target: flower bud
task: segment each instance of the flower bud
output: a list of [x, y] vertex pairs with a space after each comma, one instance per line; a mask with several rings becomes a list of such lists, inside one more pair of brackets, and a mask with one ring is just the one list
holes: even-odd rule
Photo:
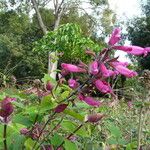
[[68, 104], [59, 104], [54, 110], [55, 113], [61, 113], [62, 112], [67, 108]]
[[15, 101], [17, 99], [13, 98], [7, 97], [2, 101], [1, 100], [0, 114], [0, 116], [6, 118], [10, 115], [11, 115], [14, 109], [14, 108], [11, 102]]
[[104, 114], [99, 113], [95, 114], [91, 114], [85, 117], [87, 118], [85, 120], [92, 123], [95, 123], [101, 120], [104, 116]]
[[48, 91], [52, 91], [53, 87], [53, 86], [50, 82], [49, 80], [46, 85], [46, 90]]
[[22, 128], [20, 131], [20, 133], [24, 135], [28, 135], [30, 131], [26, 128]]
[[99, 70], [98, 67], [98, 63], [99, 62], [95, 61], [91, 63], [89, 67], [89, 73], [93, 75], [94, 75], [98, 74]]

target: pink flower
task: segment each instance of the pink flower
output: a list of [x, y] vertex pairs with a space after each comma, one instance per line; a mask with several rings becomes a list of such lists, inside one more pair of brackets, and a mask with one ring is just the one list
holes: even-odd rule
[[96, 80], [95, 83], [96, 88], [101, 92], [104, 93], [112, 93], [112, 90], [110, 86], [106, 81]]
[[89, 73], [93, 75], [99, 74], [98, 73], [99, 71], [98, 66], [98, 62], [97, 61], [93, 61], [89, 66]]
[[105, 76], [106, 78], [111, 76], [115, 75], [115, 72], [106, 68], [106, 67], [103, 62], [102, 64], [101, 62], [100, 66], [100, 70], [104, 78]]
[[121, 74], [129, 78], [136, 76], [137, 76], [137, 73], [131, 70], [130, 70], [127, 68], [121, 65], [116, 65], [118, 66], [114, 66], [117, 71]]
[[84, 97], [83, 101], [87, 103], [87, 104], [95, 107], [99, 107], [101, 104], [101, 102], [94, 99], [95, 98], [89, 97]]
[[77, 88], [79, 84], [78, 83], [77, 81], [73, 79], [69, 79], [68, 81], [69, 87], [73, 89]]
[[142, 55], [147, 56], [148, 52], [147, 50], [141, 47], [137, 46], [115, 46], [114, 49], [121, 50], [133, 55], [140, 56]]
[[116, 61], [111, 63], [113, 64], [111, 65], [118, 66], [116, 65], [121, 65], [125, 67], [129, 65], [129, 63], [127, 62], [122, 62]]
[[121, 37], [121, 32], [120, 28], [115, 28], [113, 31], [108, 43], [110, 44], [108, 45], [112, 45], [111, 46], [115, 44], [120, 41]]
[[0, 114], [0, 116], [6, 118], [10, 115], [11, 115], [14, 109], [14, 108], [11, 102], [15, 101], [17, 99], [15, 98], [6, 97], [2, 102], [1, 100]]
[[86, 70], [75, 65], [71, 64], [62, 63], [61, 66], [63, 69], [69, 72], [86, 72]]

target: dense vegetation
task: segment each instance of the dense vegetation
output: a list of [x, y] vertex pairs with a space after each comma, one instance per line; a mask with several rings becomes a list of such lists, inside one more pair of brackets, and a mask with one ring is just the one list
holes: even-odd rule
[[[144, 17], [135, 19], [128, 24], [129, 38], [134, 46], [122, 46], [122, 40], [121, 29], [112, 27], [117, 23], [116, 16], [110, 8], [107, 0], [87, 0], [88, 7], [86, 10], [83, 6], [83, 1], [77, 0], [54, 0], [52, 9], [48, 3], [52, 0], [3, 0], [0, 4], [0, 103], [0, 150], [150, 150], [150, 119], [149, 112], [150, 102], [149, 98], [150, 92], [150, 71], [145, 69], [149, 69], [149, 56], [150, 51], [149, 42], [149, 3], [143, 4]], [[118, 61], [118, 57], [114, 59], [114, 54], [116, 50], [126, 51], [133, 61], [133, 64]], [[56, 78], [51, 77], [51, 72], [56, 72]], [[109, 42], [104, 42], [107, 36]], [[137, 62], [142, 62], [138, 68]], [[54, 65], [56, 68], [51, 70]], [[87, 13], [90, 9], [91, 13]]]

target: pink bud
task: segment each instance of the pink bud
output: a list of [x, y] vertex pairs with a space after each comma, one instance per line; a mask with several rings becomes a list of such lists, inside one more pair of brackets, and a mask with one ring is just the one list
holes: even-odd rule
[[127, 104], [129, 108], [129, 109], [133, 108], [133, 104], [132, 101], [128, 101]]
[[101, 120], [105, 115], [100, 113], [96, 113], [98, 114], [92, 114], [87, 116], [87, 118], [86, 118], [88, 122], [95, 123]]
[[29, 130], [26, 128], [22, 128], [20, 131], [20, 133], [24, 135], [28, 135], [30, 131], [31, 130]]
[[86, 72], [86, 70], [75, 65], [63, 63], [62, 62], [61, 66], [63, 69], [69, 72]]
[[112, 90], [110, 86], [107, 82], [99, 80], [96, 80], [95, 83], [96, 88], [101, 92], [104, 93], [112, 93]]
[[115, 44], [120, 41], [121, 37], [121, 32], [120, 28], [115, 28], [113, 31], [108, 43], [110, 44], [108, 45], [112, 45], [111, 46]]
[[91, 63], [89, 67], [89, 73], [93, 75], [94, 75], [98, 74], [99, 70], [98, 67], [98, 63], [99, 62], [95, 61]]
[[59, 104], [54, 110], [55, 113], [61, 113], [62, 112], [67, 108], [68, 104]]
[[68, 81], [69, 87], [73, 89], [77, 88], [79, 84], [78, 83], [77, 81], [73, 79], [69, 79]]
[[78, 99], [82, 101], [83, 99], [84, 101], [84, 95], [80, 93], [78, 95]]
[[83, 101], [87, 103], [87, 104], [95, 107], [99, 107], [102, 103], [100, 101], [93, 99], [95, 98], [89, 97], [84, 97]]
[[46, 85], [46, 90], [48, 91], [52, 91], [53, 87], [53, 86], [50, 82], [49, 80]]
[[106, 68], [106, 67], [103, 62], [102, 64], [101, 62], [100, 67], [100, 71], [102, 74], [102, 76], [107, 78], [108, 77], [115, 75], [115, 72]]
[[121, 74], [129, 78], [136, 76], [137, 76], [137, 73], [131, 70], [130, 70], [127, 68], [121, 65], [116, 65], [118, 66], [114, 66], [117, 71]]

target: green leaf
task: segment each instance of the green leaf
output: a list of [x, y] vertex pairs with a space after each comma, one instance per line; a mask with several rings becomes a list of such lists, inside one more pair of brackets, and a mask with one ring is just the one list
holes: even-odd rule
[[56, 133], [55, 133], [53, 137], [51, 139], [51, 144], [57, 147], [58, 146], [64, 141], [64, 138]]
[[[66, 120], [62, 122], [61, 125], [64, 130], [65, 128], [65, 130], [70, 132], [73, 133], [74, 131], [78, 126], [77, 124], [72, 122], [73, 121]], [[78, 135], [82, 137], [89, 137], [89, 136], [87, 132], [88, 131], [84, 129], [84, 127], [80, 128], [75, 134], [76, 135]]]
[[31, 150], [32, 149], [34, 144], [35, 144], [35, 140], [34, 142], [31, 138], [29, 138], [25, 141], [25, 145], [24, 143], [25, 147], [26, 150]]
[[54, 84], [58, 83], [51, 77], [50, 76], [49, 74], [44, 74], [44, 78], [43, 76], [42, 80], [45, 84], [49, 81]]
[[74, 143], [68, 140], [65, 140], [64, 146], [65, 150], [78, 150], [77, 145]]
[[46, 96], [42, 99], [41, 104], [39, 109], [40, 111], [40, 113], [42, 113], [48, 110], [50, 110], [56, 107], [57, 104], [55, 102], [53, 98], [49, 95], [47, 96]]
[[65, 109], [63, 113], [64, 113], [73, 117], [78, 120], [83, 121], [84, 120], [84, 116], [83, 116], [80, 114], [75, 112], [75, 111], [67, 109]]
[[119, 127], [116, 126], [112, 124], [113, 125], [108, 126], [108, 128], [111, 133], [111, 135], [118, 138], [122, 136], [121, 132], [119, 128]]
[[118, 144], [117, 140], [113, 137], [112, 137], [106, 140], [108, 141], [105, 141], [109, 144]]
[[25, 106], [23, 104], [16, 101], [14, 101], [13, 104], [18, 107], [24, 109], [25, 109]]
[[28, 118], [30, 117], [24, 116], [21, 114], [16, 114], [15, 116], [14, 114], [13, 121], [13, 122], [18, 123], [24, 125], [28, 127], [32, 125], [32, 121]]

